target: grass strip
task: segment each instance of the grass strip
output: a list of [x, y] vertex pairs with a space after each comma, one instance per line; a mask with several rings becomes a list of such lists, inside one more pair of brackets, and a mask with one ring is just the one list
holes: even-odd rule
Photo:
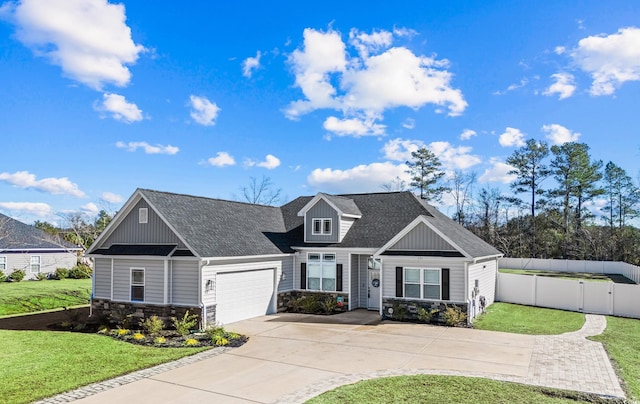
[[473, 324], [475, 328], [484, 330], [508, 332], [523, 334], [538, 335], [555, 335], [578, 330], [584, 325], [585, 319], [585, 315], [581, 313], [536, 307], [513, 304], [507, 303], [497, 302], [487, 307], [487, 312], [476, 319]]
[[26, 281], [18, 282], [4, 282], [0, 283], [0, 316], [28, 313], [79, 305], [88, 304], [91, 294], [91, 279], [64, 279], [62, 280]]

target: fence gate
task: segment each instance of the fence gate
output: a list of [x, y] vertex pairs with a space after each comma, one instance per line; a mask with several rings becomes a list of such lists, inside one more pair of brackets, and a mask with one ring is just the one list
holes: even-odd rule
[[582, 282], [582, 311], [588, 313], [592, 313], [609, 315], [613, 314], [613, 291], [614, 283], [610, 282]]

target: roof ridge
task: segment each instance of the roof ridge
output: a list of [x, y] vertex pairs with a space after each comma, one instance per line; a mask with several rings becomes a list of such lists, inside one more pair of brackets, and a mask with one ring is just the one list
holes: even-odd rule
[[196, 199], [200, 199], [212, 201], [216, 201], [232, 203], [250, 206], [256, 206], [278, 209], [281, 207], [277, 206], [267, 205], [234, 200], [195, 195], [183, 193], [171, 192], [155, 190], [152, 189], [138, 188], [138, 191], [149, 192], [178, 196], [188, 197]]

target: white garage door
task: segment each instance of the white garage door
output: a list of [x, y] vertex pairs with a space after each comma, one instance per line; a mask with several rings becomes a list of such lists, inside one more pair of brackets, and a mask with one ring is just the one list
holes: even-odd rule
[[218, 273], [216, 281], [216, 319], [218, 323], [225, 324], [267, 314], [273, 313], [274, 277], [274, 268], [265, 269]]

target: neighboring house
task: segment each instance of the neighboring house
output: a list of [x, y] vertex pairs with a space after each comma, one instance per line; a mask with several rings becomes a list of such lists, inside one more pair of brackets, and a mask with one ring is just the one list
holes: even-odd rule
[[337, 196], [320, 193], [315, 196], [300, 197], [280, 207], [266, 206], [147, 190], [138, 188], [88, 251], [94, 262], [93, 313], [98, 316], [131, 313], [140, 316], [155, 314], [166, 317], [183, 314], [187, 310], [200, 315], [204, 324], [227, 323], [284, 310], [291, 298], [321, 293], [333, 296], [344, 310], [363, 308], [379, 311], [382, 316], [389, 316], [400, 307], [413, 314], [417, 307], [457, 306], [474, 318], [481, 294], [488, 305], [494, 301], [497, 263], [502, 254], [461, 226], [409, 192], [358, 194]]
[[17, 269], [25, 270], [26, 274], [25, 279], [33, 279], [39, 273], [53, 273], [58, 268], [65, 268], [70, 269], [77, 264], [79, 247], [60, 239], [32, 226], [28, 225], [0, 213], [0, 271], [7, 275]]

